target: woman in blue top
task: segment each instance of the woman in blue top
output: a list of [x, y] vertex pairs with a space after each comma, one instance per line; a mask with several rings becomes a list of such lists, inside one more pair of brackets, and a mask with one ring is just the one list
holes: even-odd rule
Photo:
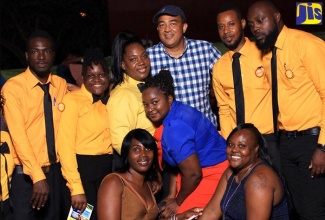
[[[174, 193], [170, 193], [164, 200], [166, 203], [160, 210], [162, 216], [166, 217], [172, 214], [183, 212], [195, 206], [200, 207], [204, 207], [211, 198], [222, 174], [228, 166], [225, 151], [226, 146], [225, 141], [219, 134], [216, 128], [205, 115], [194, 108], [177, 101], [175, 101], [173, 79], [169, 71], [163, 70], [157, 75], [147, 79], [142, 87], [142, 97], [146, 113], [152, 122], [162, 125], [156, 131], [155, 136], [158, 142], [158, 147], [162, 147], [162, 159], [170, 165], [179, 169], [179, 173], [177, 179], [177, 189]], [[175, 178], [170, 179], [175, 183]], [[170, 191], [173, 191], [173, 186]]]

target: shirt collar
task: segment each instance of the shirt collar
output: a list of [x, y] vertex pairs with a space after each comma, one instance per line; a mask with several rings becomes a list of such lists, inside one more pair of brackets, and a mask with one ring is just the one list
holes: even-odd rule
[[142, 81], [138, 81], [132, 78], [128, 75], [125, 73], [124, 74], [124, 81], [122, 82], [125, 82], [129, 84], [134, 85], [136, 88], [137, 86], [137, 84], [142, 83], [144, 82]]
[[89, 92], [86, 88], [84, 84], [81, 85], [81, 90], [83, 94], [87, 97], [87, 99], [93, 103], [97, 102], [97, 101], [101, 100], [102, 103], [106, 105], [109, 98], [109, 95], [108, 94], [100, 98], [97, 96]]
[[[249, 56], [249, 55], [251, 51], [250, 49], [251, 49], [249, 44], [250, 42], [248, 41], [250, 41], [246, 36], [245, 38], [245, 42], [241, 49], [238, 51], [241, 55], [245, 56]], [[228, 53], [229, 59], [232, 60], [232, 57], [235, 52], [231, 50], [229, 50]]]
[[[188, 46], [189, 42], [187, 38], [185, 36], [183, 37], [185, 41], [185, 47], [183, 52], [182, 53], [177, 59], [181, 58], [186, 52], [188, 50]], [[165, 49], [165, 48], [162, 42], [159, 43], [164, 53], [170, 57], [175, 58], [170, 55], [169, 54]]]
[[164, 124], [170, 121], [170, 120], [172, 116], [170, 115], [172, 115], [174, 111], [172, 110], [176, 108], [179, 102], [175, 100], [174, 100], [171, 106], [169, 111], [163, 121], [163, 125]]
[[277, 38], [277, 40], [275, 44], [275, 45], [278, 49], [282, 50], [283, 47], [287, 36], [288, 35], [288, 31], [289, 29], [284, 25], [282, 29]]
[[[36, 78], [36, 77], [31, 71], [29, 67], [28, 67], [25, 72], [27, 76], [26, 79], [27, 83], [30, 88], [34, 88], [39, 83], [41, 82]], [[53, 87], [57, 87], [56, 86], [51, 73], [50, 72], [48, 79], [46, 83], [50, 83]]]

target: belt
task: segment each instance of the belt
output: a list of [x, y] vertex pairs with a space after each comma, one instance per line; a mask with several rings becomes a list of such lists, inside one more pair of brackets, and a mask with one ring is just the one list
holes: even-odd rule
[[283, 135], [287, 136], [289, 138], [293, 137], [297, 137], [311, 135], [319, 135], [320, 131], [320, 127], [315, 127], [308, 129], [299, 131], [295, 130], [297, 131], [289, 131], [283, 130], [281, 131]]
[[[23, 169], [22, 165], [16, 165], [15, 168], [14, 172], [17, 174], [25, 174], [23, 173]], [[41, 168], [44, 174], [49, 173], [51, 169], [51, 165], [47, 165], [49, 166], [42, 166]]]

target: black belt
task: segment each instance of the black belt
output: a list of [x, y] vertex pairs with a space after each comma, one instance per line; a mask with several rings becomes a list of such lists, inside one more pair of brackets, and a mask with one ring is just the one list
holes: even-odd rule
[[287, 136], [289, 138], [293, 137], [297, 137], [309, 135], [319, 135], [320, 131], [320, 127], [314, 127], [309, 129], [298, 131], [289, 131], [283, 130], [281, 131], [283, 135]]
[[[53, 170], [53, 167], [54, 163], [53, 165], [43, 166], [41, 168], [44, 174], [45, 174], [49, 173], [52, 168]], [[22, 165], [16, 165], [15, 168], [14, 172], [17, 174], [25, 174], [23, 173], [23, 169]]]

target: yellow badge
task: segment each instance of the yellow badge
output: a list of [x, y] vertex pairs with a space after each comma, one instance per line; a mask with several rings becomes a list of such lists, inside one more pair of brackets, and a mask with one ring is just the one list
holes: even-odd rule
[[285, 73], [286, 77], [289, 79], [293, 79], [294, 78], [294, 74], [292, 70], [291, 69], [287, 69], [286, 64], [287, 63], [284, 63]]
[[58, 110], [62, 112], [64, 111], [65, 107], [66, 106], [62, 103], [59, 103], [58, 106]]
[[263, 66], [261, 66], [257, 68], [255, 72], [255, 75], [259, 78], [263, 76], [264, 74], [264, 70]]

